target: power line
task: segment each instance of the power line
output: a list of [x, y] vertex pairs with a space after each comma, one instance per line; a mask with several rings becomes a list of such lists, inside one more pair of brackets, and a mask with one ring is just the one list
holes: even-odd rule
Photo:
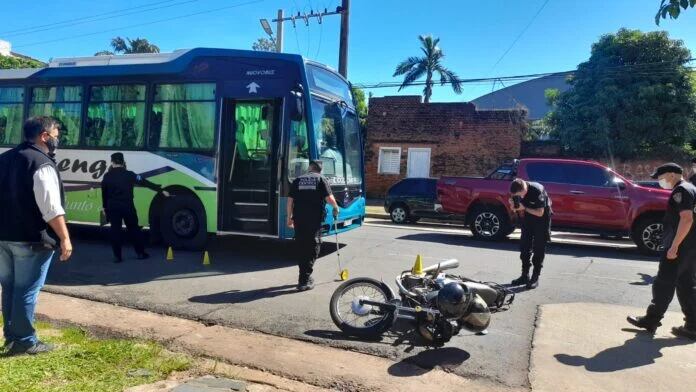
[[77, 18], [41, 25], [28, 27], [0, 32], [0, 35], [6, 36], [7, 34], [11, 34], [17, 32], [36, 29], [45, 27], [58, 25], [88, 18], [92, 18], [131, 10], [138, 9], [161, 4], [176, 1], [174, 0], [165, 0], [163, 1], [155, 2], [133, 7], [117, 10], [107, 12], [90, 16]]
[[[510, 82], [520, 82], [542, 77], [552, 77], [554, 78], [567, 77], [577, 71], [566, 71], [564, 72], [558, 72], [540, 73], [520, 75], [463, 79], [458, 79], [459, 82], [465, 84], [494, 83], [498, 82], [503, 84], [503, 81]], [[606, 67], [604, 77], [615, 78], [619, 76], [664, 76], [672, 74], [675, 71], [668, 69], [654, 71], [650, 70], [636, 70], [629, 73], [621, 72], [620, 68], [633, 68], [643, 66], [673, 64], [674, 62], [657, 62], [653, 63], [634, 64]], [[393, 81], [388, 82], [366, 83], [354, 83], [353, 86], [364, 89], [393, 88], [401, 86], [403, 82]], [[422, 86], [426, 84], [426, 81], [415, 81], [406, 86]], [[695, 61], [696, 59], [692, 58], [682, 61], [675, 61], [680, 64], [685, 64]], [[695, 71], [696, 67], [684, 67]], [[449, 81], [443, 84], [446, 85], [450, 84], [454, 81]], [[431, 82], [435, 84], [442, 84], [439, 82]]]
[[253, 0], [229, 6], [206, 10], [194, 13], [182, 15], [174, 17], [161, 19], [143, 23], [131, 25], [90, 33], [71, 36], [50, 40], [37, 42], [21, 45], [16, 45], [16, 48], [33, 46], [73, 39], [102, 34], [108, 32], [117, 31], [130, 28], [143, 26], [175, 20], [211, 13], [257, 3], [263, 2], [266, 0]]
[[546, 0], [537, 11], [528, 24], [524, 28], [517, 36], [512, 43], [508, 48], [500, 57], [496, 62], [491, 69], [492, 72], [497, 66], [512, 49], [518, 41], [531, 26], [542, 11], [546, 6], [550, 0]]
[[6, 35], [4, 37], [14, 37], [24, 35], [32, 34], [40, 32], [70, 27], [78, 25], [100, 21], [147, 12], [157, 10], [168, 8], [199, 1], [200, 0], [187, 0], [185, 1], [181, 1], [177, 3], [146, 9], [140, 9], [135, 11], [97, 18], [93, 18], [75, 21], [75, 22], [54, 27], [48, 27], [37, 29]]

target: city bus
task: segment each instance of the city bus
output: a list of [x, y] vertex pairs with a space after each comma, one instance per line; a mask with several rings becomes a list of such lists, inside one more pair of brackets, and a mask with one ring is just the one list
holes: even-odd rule
[[328, 67], [292, 54], [225, 49], [197, 48], [169, 53], [64, 58], [52, 60], [47, 68], [0, 70], [0, 153], [22, 141], [22, 122], [31, 116], [48, 115], [57, 119], [61, 129], [60, 145], [56, 158], [66, 191], [66, 212], [69, 222], [98, 225], [102, 206], [100, 182], [108, 168], [111, 154], [117, 151], [124, 153], [128, 169], [163, 187], [170, 197], [137, 186], [134, 197], [140, 225], [149, 227], [152, 235], [174, 248], [203, 249], [210, 234], [231, 234], [288, 239], [294, 234], [287, 226], [286, 200], [292, 180], [307, 171], [310, 160], [322, 160], [324, 173], [341, 208], [335, 223], [328, 205], [323, 230], [325, 235], [357, 228], [363, 224], [365, 209], [361, 131], [348, 81]]

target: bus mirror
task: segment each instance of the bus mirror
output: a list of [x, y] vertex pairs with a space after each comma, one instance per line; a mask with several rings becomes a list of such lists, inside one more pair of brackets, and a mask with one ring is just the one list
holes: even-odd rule
[[304, 116], [304, 102], [302, 93], [298, 92], [293, 92], [292, 96], [293, 100], [291, 103], [291, 119], [294, 121], [299, 122], [303, 120]]

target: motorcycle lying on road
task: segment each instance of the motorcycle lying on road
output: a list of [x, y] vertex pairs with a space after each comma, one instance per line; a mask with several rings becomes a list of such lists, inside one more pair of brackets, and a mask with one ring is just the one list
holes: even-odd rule
[[399, 299], [388, 285], [375, 279], [362, 277], [346, 281], [337, 288], [330, 301], [330, 314], [335, 325], [347, 335], [369, 339], [377, 338], [392, 327], [397, 319], [409, 320], [414, 323], [419, 334], [429, 345], [442, 346], [460, 332], [462, 328], [475, 332], [485, 332], [491, 322], [491, 314], [508, 308], [514, 300], [514, 292], [496, 283], [480, 282], [461, 276], [446, 274], [444, 270], [456, 268], [460, 265], [455, 258], [424, 268], [419, 268], [421, 260], [417, 260], [413, 269], [404, 271], [396, 277], [396, 284], [399, 290]]

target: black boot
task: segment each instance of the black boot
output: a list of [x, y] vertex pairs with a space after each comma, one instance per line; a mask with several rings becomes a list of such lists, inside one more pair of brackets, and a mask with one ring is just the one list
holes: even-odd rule
[[540, 271], [536, 268], [535, 268], [531, 278], [526, 284], [527, 289], [534, 289], [538, 287], [538, 280], [540, 275]]
[[527, 268], [523, 268], [521, 276], [511, 282], [511, 285], [516, 286], [522, 285], [526, 285], [529, 281], [529, 269]]
[[634, 326], [640, 328], [647, 330], [649, 332], [654, 334], [657, 328], [662, 325], [660, 321], [654, 321], [644, 316], [643, 317], [637, 316], [628, 316], [627, 321]]

